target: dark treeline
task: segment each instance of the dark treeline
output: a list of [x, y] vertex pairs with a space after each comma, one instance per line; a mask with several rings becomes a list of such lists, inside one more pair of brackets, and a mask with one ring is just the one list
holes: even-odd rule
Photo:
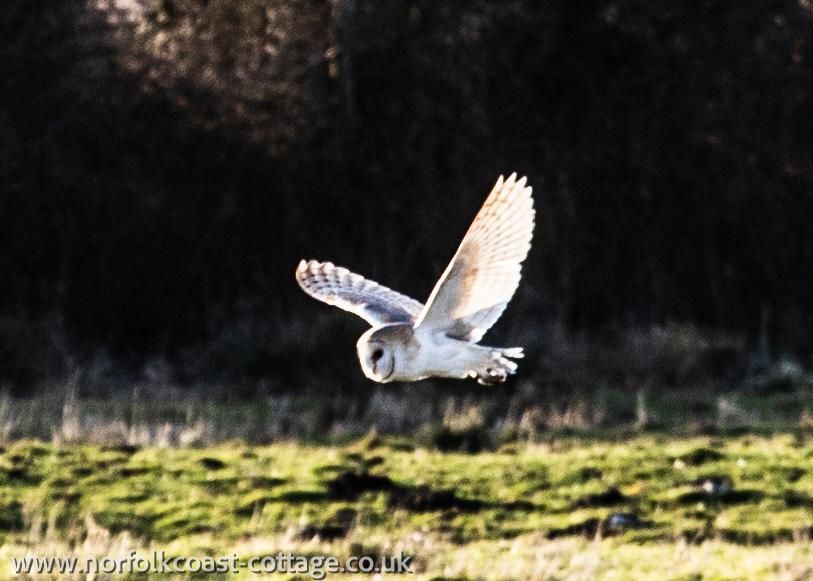
[[32, 382], [103, 353], [139, 368], [151, 357], [177, 363], [180, 380], [234, 369], [234, 376], [302, 379], [290, 364], [320, 355], [318, 374], [355, 368], [352, 344], [364, 326], [303, 296], [291, 276], [299, 258], [329, 259], [424, 300], [499, 172], [526, 173], [537, 191], [538, 225], [523, 284], [497, 333], [528, 341], [555, 322], [580, 333], [680, 322], [752, 338], [765, 331], [774, 350], [791, 352], [809, 363], [813, 310], [813, 8], [801, 1], [522, 1], [208, 0], [4, 0], [0, 14], [0, 381]]

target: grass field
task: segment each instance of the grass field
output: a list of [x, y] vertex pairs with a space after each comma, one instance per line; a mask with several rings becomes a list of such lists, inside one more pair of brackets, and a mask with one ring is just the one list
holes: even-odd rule
[[783, 434], [674, 437], [650, 432], [627, 438], [570, 436], [532, 443], [513, 443], [475, 454], [445, 452], [417, 446], [408, 438], [370, 436], [338, 445], [302, 445], [293, 443], [253, 446], [240, 442], [184, 448], [50, 444], [26, 439], [5, 445], [0, 456], [0, 558], [3, 576], [11, 576], [11, 558], [29, 555], [123, 555], [163, 549], [169, 555], [238, 555], [240, 560], [281, 551], [342, 556], [410, 554], [417, 579], [605, 578], [610, 579], [805, 579], [813, 576], [813, 546], [808, 542], [813, 528], [813, 439], [802, 429]]

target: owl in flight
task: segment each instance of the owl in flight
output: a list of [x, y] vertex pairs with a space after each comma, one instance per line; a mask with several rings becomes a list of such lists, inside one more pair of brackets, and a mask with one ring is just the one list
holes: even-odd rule
[[475, 376], [482, 385], [504, 382], [508, 374], [514, 374], [518, 366], [510, 359], [523, 357], [522, 348], [487, 347], [477, 344], [501, 316], [519, 284], [522, 264], [530, 248], [534, 224], [532, 188], [513, 174], [506, 180], [500, 177], [470, 227], [456, 253], [424, 304], [329, 262], [301, 261], [296, 271], [296, 279], [303, 290], [314, 298], [356, 314], [373, 326], [358, 339], [357, 351], [363, 372], [369, 379], [383, 383], [394, 381], [415, 381], [431, 377], [466, 378]]

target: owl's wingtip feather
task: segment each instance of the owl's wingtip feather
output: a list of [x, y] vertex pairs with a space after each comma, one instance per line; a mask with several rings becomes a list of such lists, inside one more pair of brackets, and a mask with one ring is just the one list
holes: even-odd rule
[[501, 174], [499, 177], [495, 186], [495, 190], [499, 190], [506, 189], [506, 194], [527, 194], [528, 197], [532, 196], [533, 190], [532, 186], [528, 185], [528, 177], [525, 175], [518, 177], [518, 173], [514, 171], [506, 178]]

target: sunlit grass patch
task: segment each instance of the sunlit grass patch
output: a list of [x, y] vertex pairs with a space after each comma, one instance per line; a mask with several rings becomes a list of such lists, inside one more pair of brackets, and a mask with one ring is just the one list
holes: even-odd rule
[[654, 558], [674, 565], [674, 574], [692, 575], [710, 571], [756, 578], [766, 572], [809, 571], [811, 555], [806, 543], [813, 529], [813, 476], [808, 469], [813, 453], [813, 444], [792, 434], [669, 438], [644, 434], [626, 440], [573, 437], [473, 454], [415, 447], [401, 438], [369, 437], [343, 445], [308, 446], [290, 442], [258, 447], [236, 442], [202, 448], [124, 448], [80, 444], [60, 446], [27, 440], [9, 444], [0, 455], [0, 536], [6, 556], [55, 547], [74, 553], [100, 537], [102, 553], [126, 543], [139, 549], [171, 547], [174, 552], [205, 550], [208, 554], [225, 554], [239, 549], [249, 555], [286, 548], [295, 552], [327, 551], [338, 556], [361, 550], [382, 554], [402, 547], [414, 552], [419, 570], [428, 577], [493, 577], [633, 574], [638, 578], [656, 578], [656, 567], [644, 564]]

